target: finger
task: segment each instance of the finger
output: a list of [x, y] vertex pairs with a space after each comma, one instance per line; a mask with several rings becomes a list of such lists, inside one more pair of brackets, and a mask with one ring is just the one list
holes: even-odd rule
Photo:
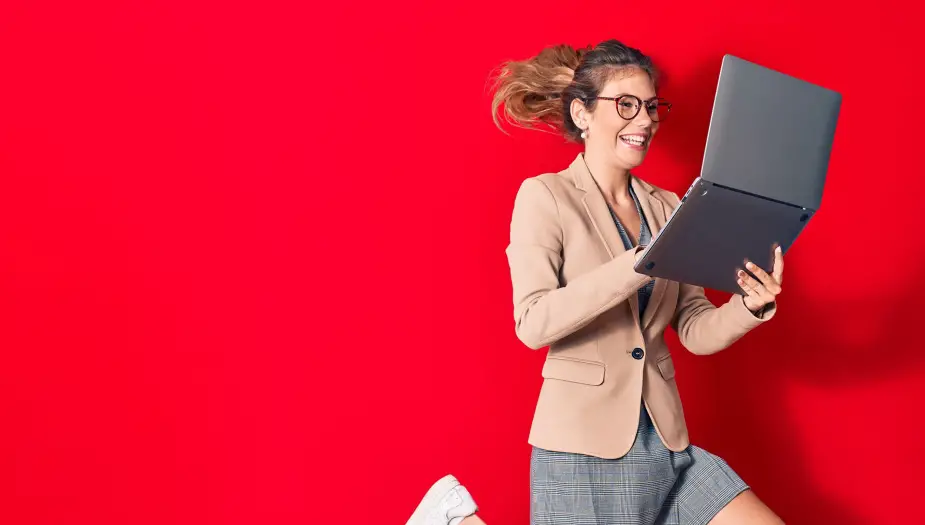
[[783, 257], [782, 252], [782, 247], [778, 244], [774, 252], [774, 264], [772, 270], [772, 275], [779, 285], [783, 284], [782, 283], [782, 275], [784, 267]]
[[760, 292], [758, 288], [761, 285], [757, 281], [742, 270], [737, 270], [737, 281], [740, 287], [751, 296], [756, 298], [756, 299], [760, 297]]
[[762, 307], [764, 303], [757, 291], [753, 288], [742, 278], [737, 278], [737, 283], [744, 293], [743, 298], [743, 302], [746, 307], [753, 312]]
[[761, 283], [743, 271], [739, 270], [738, 277], [742, 281], [749, 291], [755, 294], [752, 296], [764, 303], [768, 303], [774, 301], [774, 295]]
[[777, 295], [780, 291], [780, 287], [777, 281], [763, 269], [750, 261], [746, 261], [746, 267], [764, 286], [772, 295]]
[[756, 300], [760, 299], [757, 292], [752, 289], [741, 277], [737, 278], [737, 283], [744, 293], [746, 297], [750, 297]]

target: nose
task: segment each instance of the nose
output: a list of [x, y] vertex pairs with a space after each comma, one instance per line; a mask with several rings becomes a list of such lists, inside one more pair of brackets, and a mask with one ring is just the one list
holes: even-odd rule
[[652, 126], [654, 121], [652, 120], [646, 107], [644, 105], [638, 113], [633, 122], [640, 127], [644, 129], [648, 129]]

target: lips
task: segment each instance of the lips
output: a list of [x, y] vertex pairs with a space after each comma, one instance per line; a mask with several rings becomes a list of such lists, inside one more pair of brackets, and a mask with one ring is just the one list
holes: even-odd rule
[[644, 149], [648, 141], [648, 135], [642, 134], [627, 134], [623, 135], [620, 135], [619, 138], [623, 143], [629, 146], [634, 149]]

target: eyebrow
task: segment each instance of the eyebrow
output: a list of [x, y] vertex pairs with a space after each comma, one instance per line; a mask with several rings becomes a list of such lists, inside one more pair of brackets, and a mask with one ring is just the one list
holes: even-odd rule
[[647, 99], [631, 93], [620, 93], [618, 94], [613, 96], [613, 98], [618, 98], [623, 96], [630, 95], [634, 96], [638, 98], [644, 102], [650, 102], [659, 98], [658, 94], [654, 96]]

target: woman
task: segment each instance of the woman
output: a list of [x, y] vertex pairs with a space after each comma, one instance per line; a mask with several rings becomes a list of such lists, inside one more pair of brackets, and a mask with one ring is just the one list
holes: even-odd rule
[[[516, 335], [532, 350], [550, 346], [542, 373], [544, 378], [531, 429], [531, 521], [532, 525], [667, 524], [782, 524], [722, 459], [690, 444], [669, 351], [662, 337], [670, 325], [687, 349], [696, 354], [711, 354], [722, 350], [775, 315], [783, 268], [781, 250], [776, 248], [771, 275], [747, 261], [746, 267], [757, 279], [739, 269], [737, 273], [743, 291], [718, 308], [709, 301], [700, 287], [640, 275], [633, 267], [643, 248], [680, 203], [677, 195], [644, 182], [630, 172], [641, 163], [671, 105], [656, 95], [656, 73], [651, 60], [639, 51], [612, 40], [583, 51], [564, 46], [549, 48], [528, 61], [508, 63], [500, 76], [493, 106], [496, 123], [502, 106], [504, 119], [528, 128], [545, 122], [585, 147], [566, 170], [526, 179], [516, 196], [507, 251], [514, 293]], [[472, 496], [450, 475], [433, 485], [408, 525], [480, 525]]]

